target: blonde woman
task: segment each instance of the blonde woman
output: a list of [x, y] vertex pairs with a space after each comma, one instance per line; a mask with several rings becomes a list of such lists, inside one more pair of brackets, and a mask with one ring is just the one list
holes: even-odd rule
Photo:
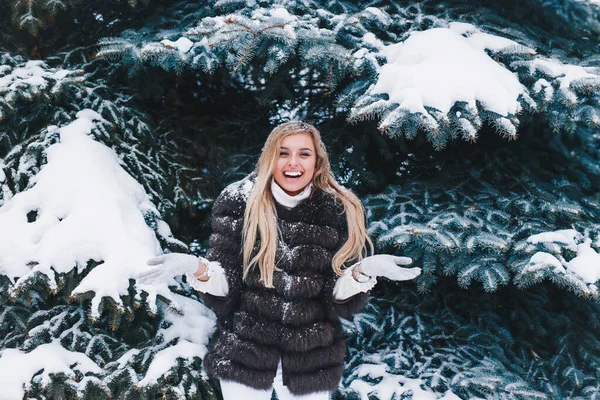
[[182, 254], [166, 254], [147, 261], [155, 267], [140, 278], [147, 283], [160, 282], [167, 275], [186, 274], [191, 286], [202, 293], [206, 304], [214, 310], [218, 318], [218, 328], [203, 363], [208, 376], [219, 378], [224, 400], [269, 400], [274, 387], [280, 400], [289, 399], [317, 400], [328, 399], [341, 380], [346, 350], [339, 317], [347, 318], [362, 309], [378, 275], [394, 280], [411, 280], [420, 274], [420, 268], [401, 268], [411, 263], [411, 258], [388, 255], [364, 256], [374, 247], [366, 232], [364, 209], [356, 196], [336, 182], [330, 169], [328, 155], [318, 130], [312, 125], [297, 120], [277, 126], [268, 137], [254, 172], [244, 179], [225, 188], [216, 201], [212, 211], [212, 233], [209, 240], [209, 250], [205, 258]]

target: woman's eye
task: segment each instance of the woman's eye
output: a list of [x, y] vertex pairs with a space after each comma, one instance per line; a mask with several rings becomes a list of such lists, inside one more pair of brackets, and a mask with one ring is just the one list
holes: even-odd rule
[[303, 153], [300, 155], [305, 156], [310, 156], [310, 154], [308, 153]]
[[280, 152], [280, 156], [287, 155], [287, 153], [285, 152]]

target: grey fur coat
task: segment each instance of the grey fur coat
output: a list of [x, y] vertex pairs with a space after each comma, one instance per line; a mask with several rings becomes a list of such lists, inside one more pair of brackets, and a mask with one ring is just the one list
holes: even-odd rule
[[299, 395], [322, 391], [331, 391], [337, 388], [342, 377], [346, 348], [342, 335], [340, 317], [347, 318], [364, 307], [369, 293], [359, 293], [342, 304], [333, 301], [333, 290], [337, 277], [331, 267], [332, 257], [347, 239], [347, 224], [343, 207], [339, 201], [336, 205], [333, 195], [313, 187], [312, 195], [290, 210], [276, 203], [279, 226], [283, 235], [276, 252], [277, 266], [282, 270], [274, 272], [274, 288], [265, 288], [259, 281], [259, 268], [253, 268], [248, 279], [242, 282], [242, 260], [241, 231], [247, 198], [256, 177], [252, 174], [244, 179], [228, 186], [218, 197], [212, 209], [212, 232], [206, 259], [220, 262], [225, 271], [229, 286], [228, 297], [217, 297], [207, 294], [203, 295], [205, 302], [218, 316], [218, 327], [204, 360], [204, 367], [209, 376], [234, 381], [259, 389], [271, 388], [280, 359], [282, 363], [283, 382], [293, 394]]

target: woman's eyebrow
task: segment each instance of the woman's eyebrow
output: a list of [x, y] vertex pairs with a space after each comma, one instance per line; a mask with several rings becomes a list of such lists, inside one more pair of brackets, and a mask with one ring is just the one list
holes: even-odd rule
[[[312, 149], [308, 148], [302, 148], [299, 150], [308, 150], [312, 152]], [[289, 148], [282, 146], [281, 145], [281, 149], [289, 150]]]

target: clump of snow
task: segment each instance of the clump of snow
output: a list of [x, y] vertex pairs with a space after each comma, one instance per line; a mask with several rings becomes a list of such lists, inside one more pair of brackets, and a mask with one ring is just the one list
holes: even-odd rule
[[470, 44], [481, 50], [486, 50], [499, 51], [508, 48], [520, 48], [521, 52], [525, 52], [529, 54], [536, 54], [536, 50], [525, 46], [523, 46], [509, 39], [483, 32], [476, 27], [474, 25], [462, 22], [451, 22], [449, 25], [449, 29], [459, 34], [468, 38]]
[[544, 101], [548, 102], [551, 101], [554, 94], [554, 89], [550, 83], [546, 80], [542, 78], [541, 78], [537, 80], [532, 89], [535, 94], [539, 93], [543, 90], [544, 97]]
[[[252, 29], [269, 31], [266, 28], [278, 30], [282, 28], [285, 33], [288, 40], [292, 41], [296, 39], [296, 30], [298, 23], [298, 17], [289, 13], [285, 7], [277, 5], [270, 8], [258, 8], [252, 11], [251, 18], [254, 25], [253, 25]], [[230, 25], [224, 28], [223, 33], [231, 30], [239, 30], [239, 25]], [[274, 26], [270, 20], [273, 18], [279, 19]], [[279, 25], [283, 23], [283, 28]]]
[[[382, 41], [377, 38], [373, 33], [369, 32], [363, 36], [363, 41], [366, 43], [370, 44], [375, 47], [379, 49], [385, 47]], [[357, 57], [356, 52], [353, 56]]]
[[189, 39], [185, 37], [181, 37], [176, 41], [174, 42], [170, 40], [166, 39], [162, 40], [161, 43], [168, 47], [177, 48], [180, 53], [184, 53], [188, 52], [193, 45], [194, 43]]
[[530, 259], [527, 266], [522, 272], [532, 272], [539, 269], [544, 269], [549, 266], [553, 267], [553, 273], [564, 273], [566, 272], [560, 260], [557, 259], [554, 255], [544, 252], [536, 252]]
[[369, 50], [366, 48], [361, 48], [352, 54], [354, 58], [361, 58], [369, 54]]
[[[528, 237], [527, 242], [533, 244], [542, 244], [556, 254], [552, 254], [545, 252], [536, 252], [530, 259], [528, 263], [521, 273], [534, 272], [541, 269], [552, 268], [552, 272], [563, 274], [567, 271], [577, 275], [584, 283], [596, 283], [600, 278], [600, 256], [591, 246], [591, 240], [573, 229], [568, 229], [549, 232], [544, 232]], [[566, 260], [559, 254], [562, 249], [567, 249], [577, 252], [575, 257], [569, 261]]]
[[565, 89], [569, 87], [573, 81], [584, 79], [589, 79], [598, 80], [600, 76], [592, 72], [597, 71], [597, 68], [593, 67], [584, 67], [576, 65], [572, 65], [564, 64], [555, 59], [537, 58], [527, 63], [532, 74], [539, 71], [552, 78], [556, 78], [561, 89]]
[[270, 31], [283, 31], [287, 40], [292, 41], [296, 40], [296, 29], [299, 22], [297, 16], [289, 13], [286, 8], [282, 6], [275, 5], [270, 8], [258, 8], [253, 10], [250, 16], [229, 15], [203, 18], [199, 26], [190, 29], [185, 33], [190, 36], [199, 36], [204, 37], [209, 30], [212, 36], [221, 36], [217, 34], [229, 35], [230, 33], [237, 32], [241, 30], [253, 31], [259, 33], [267, 33]]
[[[0, 352], [0, 392], [0, 398], [5, 399], [22, 399], [34, 375], [43, 370], [40, 376], [35, 377], [44, 386], [51, 382], [50, 374], [63, 373], [70, 377], [75, 377], [75, 371], [82, 373], [101, 373], [102, 369], [83, 353], [73, 352], [65, 349], [57, 342], [40, 345], [29, 353], [14, 349], [5, 349]], [[79, 383], [82, 390], [87, 382], [83, 381]]]
[[184, 315], [182, 316], [172, 313], [166, 313], [164, 320], [172, 324], [167, 328], [162, 328], [158, 333], [163, 336], [166, 343], [176, 338], [181, 340], [185, 340], [203, 347], [204, 351], [200, 357], [204, 355], [208, 342], [216, 327], [216, 318], [213, 312], [200, 302], [183, 296], [174, 294], [174, 298], [181, 307]]
[[119, 366], [119, 368], [122, 368], [134, 358], [141, 351], [138, 349], [133, 348], [129, 350], [118, 359], [117, 362]]
[[545, 232], [528, 237], [527, 242], [535, 244], [540, 243], [552, 242], [564, 245], [573, 250], [576, 248], [576, 239], [581, 239], [582, 235], [575, 230], [571, 229], [561, 230], [550, 232]]
[[389, 25], [392, 21], [390, 15], [386, 12], [378, 8], [374, 7], [366, 7], [362, 13], [364, 15], [369, 15], [373, 17], [378, 20], [378, 22], [382, 24], [383, 25]]
[[566, 264], [568, 270], [577, 274], [587, 283], [593, 283], [600, 279], [600, 255], [593, 249], [590, 246], [591, 241], [587, 238], [584, 243], [577, 245], [577, 256]]
[[158, 352], [154, 357], [144, 377], [137, 385], [146, 386], [156, 384], [158, 379], [170, 370], [176, 363], [177, 358], [183, 358], [192, 361], [194, 357], [203, 358], [206, 353], [209, 340], [216, 328], [216, 318], [212, 312], [202, 304], [189, 298], [174, 294], [174, 300], [181, 306], [184, 316], [169, 313], [165, 315], [165, 320], [171, 324], [168, 328], [163, 328], [157, 333], [163, 337], [165, 343], [169, 342], [174, 339], [179, 338], [177, 343]]
[[290, 14], [285, 7], [274, 5], [273, 8], [269, 9], [269, 12], [272, 17], [275, 17], [280, 18], [286, 22], [284, 23], [289, 23], [297, 21], [297, 17], [293, 15]]
[[254, 175], [255, 174], [251, 173], [240, 181], [232, 183], [226, 187], [223, 191], [225, 196], [229, 196], [234, 197], [240, 195], [242, 196], [244, 200], [248, 199], [252, 189], [254, 185]]
[[24, 66], [16, 68], [9, 74], [0, 77], [0, 94], [6, 96], [8, 91], [17, 91], [29, 86], [37, 86], [41, 88], [47, 87], [48, 79], [59, 80], [74, 72], [66, 70], [47, 68], [44, 62], [40, 60], [29, 60]]
[[144, 387], [149, 385], [156, 384], [158, 379], [171, 369], [171, 367], [175, 366], [178, 358], [190, 359], [191, 360], [194, 356], [201, 357], [206, 353], [206, 349], [195, 344], [185, 341], [180, 341], [175, 345], [167, 348], [157, 353], [154, 357], [145, 376], [138, 384], [138, 386]]
[[[47, 162], [31, 180], [33, 186], [7, 200], [0, 209], [0, 274], [7, 276], [15, 285], [15, 289], [26, 283], [36, 272], [46, 275], [52, 289], [57, 287], [55, 273], [65, 273], [75, 268], [81, 273], [91, 259], [100, 262], [81, 282], [71, 294], [94, 292], [91, 315], [97, 318], [100, 300], [106, 296], [121, 305], [120, 295], [126, 295], [130, 277], [147, 268], [146, 260], [162, 252], [155, 234], [145, 221], [144, 213], [158, 213], [142, 186], [121, 167], [117, 154], [111, 149], [96, 141], [89, 135], [100, 115], [91, 110], [77, 112], [77, 119], [60, 129], [60, 141], [47, 149]], [[170, 299], [170, 292], [165, 281], [164, 287], [138, 288], [153, 292], [155, 299], [158, 292]], [[162, 234], [170, 234], [168, 227], [161, 225]], [[156, 309], [155, 303], [150, 303], [151, 308]]]
[[475, 27], [471, 28], [471, 36], [465, 37], [455, 31], [465, 31], [465, 23], [452, 28], [435, 28], [424, 31], [414, 32], [404, 42], [385, 46], [381, 52], [387, 59], [387, 63], [380, 68], [377, 82], [371, 90], [370, 94], [389, 94], [389, 101], [398, 103], [400, 108], [415, 113], [427, 114], [425, 106], [433, 107], [446, 114], [456, 102], [465, 102], [474, 108], [478, 100], [487, 109], [502, 115], [515, 114], [519, 109], [518, 97], [526, 90], [514, 74], [496, 62], [485, 53], [484, 49], [491, 48], [505, 47], [510, 44], [518, 46], [518, 43], [492, 35], [478, 32]]

